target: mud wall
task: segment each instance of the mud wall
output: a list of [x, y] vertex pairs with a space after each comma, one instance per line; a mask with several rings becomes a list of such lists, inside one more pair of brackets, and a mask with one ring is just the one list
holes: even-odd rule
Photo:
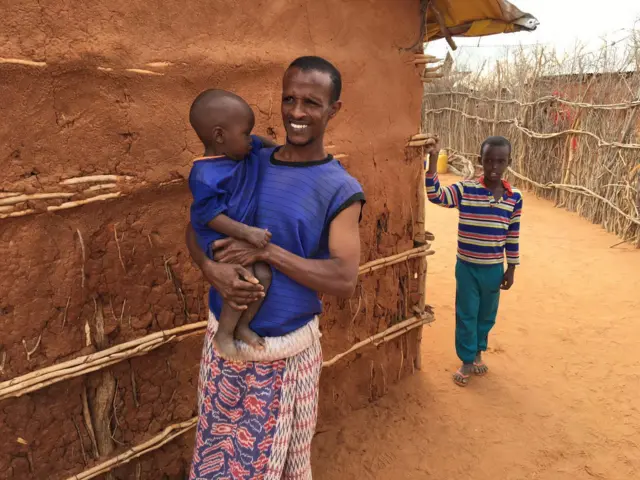
[[[229, 88], [247, 99], [257, 114], [256, 133], [283, 140], [279, 103], [281, 77], [288, 63], [300, 54], [324, 55], [338, 66], [344, 75], [344, 109], [333, 123], [327, 139], [350, 172], [363, 183], [368, 199], [361, 230], [363, 263], [411, 248], [417, 216], [419, 159], [403, 148], [408, 137], [419, 129], [422, 84], [405, 48], [417, 41], [420, 20], [418, 0], [303, 1], [195, 0], [180, 2], [20, 0], [2, 2], [3, 20], [0, 30], [0, 58], [27, 60], [21, 64], [0, 59], [0, 158], [2, 162], [0, 193], [73, 192], [72, 197], [27, 201], [5, 211], [35, 210], [32, 214], [0, 221], [0, 381], [161, 330], [206, 318], [205, 287], [189, 259], [182, 239], [190, 201], [186, 183], [191, 158], [202, 153], [187, 123], [188, 106], [198, 92], [209, 87]], [[0, 401], [0, 479], [62, 479], [160, 432], [165, 426], [194, 417], [198, 364], [202, 338], [197, 336], [79, 379], [70, 380], [16, 399]], [[322, 324], [325, 359], [345, 350], [354, 343], [408, 316], [417, 299], [416, 260], [362, 277], [354, 298], [348, 301], [327, 300]], [[320, 423], [330, 422], [380, 396], [390, 384], [412, 371], [416, 348], [415, 332], [376, 349], [364, 350], [323, 371]], [[183, 478], [191, 455], [192, 435], [186, 434], [159, 450], [113, 472], [112, 478]], [[65, 178], [112, 173], [128, 179], [104, 190], [123, 193], [119, 198], [50, 213], [46, 208], [94, 194], [83, 191], [91, 185], [60, 185]], [[88, 431], [89, 422], [100, 440], [94, 445]]]

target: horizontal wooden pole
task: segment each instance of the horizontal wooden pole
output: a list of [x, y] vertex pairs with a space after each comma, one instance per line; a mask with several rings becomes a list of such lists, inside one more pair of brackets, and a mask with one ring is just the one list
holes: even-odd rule
[[[190, 431], [196, 427], [198, 418], [197, 416], [188, 420], [166, 427], [161, 433], [142, 443], [125, 451], [118, 455], [76, 475], [67, 478], [67, 480], [89, 480], [95, 478], [123, 465], [147, 453], [157, 450], [178, 436]], [[420, 315], [413, 317], [388, 328], [384, 331], [356, 344], [344, 353], [337, 355], [330, 360], [323, 363], [323, 368], [330, 367], [346, 356], [369, 345], [379, 346], [424, 325], [433, 321], [433, 315], [429, 312], [425, 312]]]
[[[185, 325], [171, 329], [153, 333], [106, 349], [34, 371], [0, 383], [0, 400], [20, 396], [37, 391], [56, 383], [85, 375], [92, 372], [100, 370], [127, 359], [146, 354], [168, 343], [181, 340], [195, 334], [203, 334], [206, 330], [207, 322], [203, 321]], [[398, 254], [368, 262], [359, 267], [359, 275], [364, 275], [380, 269], [416, 258], [434, 254], [427, 244]]]

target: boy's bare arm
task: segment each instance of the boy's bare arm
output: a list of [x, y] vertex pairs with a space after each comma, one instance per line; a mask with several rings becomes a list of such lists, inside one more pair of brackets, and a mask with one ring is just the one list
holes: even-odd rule
[[218, 215], [207, 224], [210, 228], [226, 236], [245, 241], [258, 248], [264, 248], [269, 242], [271, 238], [271, 233], [267, 230], [249, 226], [240, 222], [234, 220], [223, 214]]

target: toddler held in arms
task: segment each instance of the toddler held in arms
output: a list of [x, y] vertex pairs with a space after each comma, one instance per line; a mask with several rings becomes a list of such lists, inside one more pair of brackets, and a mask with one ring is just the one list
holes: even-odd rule
[[[269, 141], [251, 135], [255, 120], [253, 111], [241, 97], [223, 90], [210, 89], [203, 92], [194, 100], [190, 110], [190, 123], [204, 146], [204, 156], [195, 159], [189, 177], [189, 185], [193, 198], [190, 213], [190, 218], [199, 246], [209, 257], [213, 258], [212, 243], [226, 237], [245, 241], [259, 248], [266, 246], [271, 238], [271, 232], [252, 226], [256, 210], [255, 193], [259, 174], [258, 152], [261, 148], [273, 146]], [[245, 311], [237, 311], [225, 302], [220, 315], [218, 328], [213, 341], [215, 349], [222, 357], [233, 358], [236, 353], [234, 337], [257, 349], [265, 348], [263, 339], [250, 329], [249, 324], [264, 301], [264, 297], [249, 305]], [[271, 282], [271, 271], [269, 266], [263, 263], [256, 263], [250, 269], [266, 292]]]

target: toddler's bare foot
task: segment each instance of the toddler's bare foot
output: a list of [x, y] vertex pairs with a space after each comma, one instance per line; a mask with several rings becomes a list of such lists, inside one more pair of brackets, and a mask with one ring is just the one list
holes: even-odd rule
[[237, 350], [234, 341], [233, 336], [217, 331], [213, 339], [213, 345], [215, 350], [217, 354], [223, 358], [228, 359], [233, 359], [237, 354]]
[[244, 342], [253, 348], [261, 350], [265, 348], [265, 343], [264, 339], [251, 330], [248, 325], [239, 325], [236, 327], [235, 334], [236, 338]]

